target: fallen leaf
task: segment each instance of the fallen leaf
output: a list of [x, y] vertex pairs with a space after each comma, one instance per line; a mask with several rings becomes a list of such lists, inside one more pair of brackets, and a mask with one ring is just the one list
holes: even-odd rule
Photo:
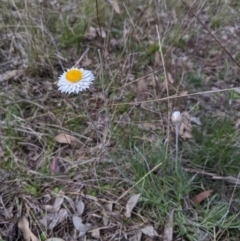
[[154, 54], [154, 62], [155, 66], [159, 66], [161, 62], [160, 57], [159, 51], [156, 51]]
[[20, 218], [18, 222], [18, 227], [22, 232], [23, 236], [25, 240], [26, 241], [39, 241], [39, 240], [31, 231], [29, 227], [29, 223], [27, 219], [24, 216]]
[[200, 126], [202, 125], [201, 120], [200, 122], [200, 118], [194, 117], [191, 116], [190, 119], [190, 121]]
[[174, 210], [170, 210], [172, 211], [169, 213], [167, 221], [165, 225], [164, 230], [163, 240], [166, 241], [172, 241], [173, 239], [173, 222]]
[[42, 207], [45, 211], [50, 212], [55, 212], [54, 206], [52, 205], [46, 205], [48, 204], [42, 206]]
[[82, 67], [86, 67], [90, 65], [92, 62], [92, 60], [88, 58], [83, 61], [82, 62], [81, 66], [82, 64]]
[[70, 145], [79, 143], [79, 140], [73, 136], [63, 133], [60, 134], [55, 137], [55, 140], [59, 143], [66, 144], [70, 144]]
[[[102, 218], [104, 226], [107, 226], [109, 223], [110, 217], [107, 213], [107, 212], [104, 211], [103, 213], [103, 217]], [[113, 206], [113, 204], [112, 203], [108, 203], [105, 207], [106, 209], [106, 211], [112, 212]]]
[[121, 14], [120, 8], [118, 4], [117, 0], [108, 0], [109, 4], [110, 3], [114, 10], [117, 14]]
[[52, 173], [57, 174], [60, 172], [60, 167], [58, 158], [54, 158], [51, 164], [50, 169], [52, 172]]
[[113, 207], [113, 203], [109, 203], [105, 206], [107, 211], [112, 212]]
[[142, 231], [140, 230], [138, 231], [137, 231], [135, 235], [130, 238], [129, 237], [129, 241], [141, 241], [142, 235]]
[[95, 27], [91, 26], [90, 26], [87, 33], [86, 32], [86, 37], [91, 40], [92, 39], [94, 39], [97, 35], [97, 31]]
[[192, 126], [190, 118], [191, 118], [189, 114], [187, 113], [189, 112], [184, 111], [182, 114], [182, 123], [180, 124], [179, 133], [182, 138], [190, 139], [193, 138], [192, 133]]
[[240, 126], [240, 119], [239, 117], [236, 121], [235, 126], [237, 128], [239, 128]]
[[167, 79], [172, 85], [174, 82], [174, 80], [171, 73], [167, 73]]
[[100, 27], [101, 28], [96, 28], [96, 30], [97, 34], [103, 38], [106, 38], [107, 35], [104, 29]]
[[55, 211], [59, 211], [60, 208], [64, 200], [64, 198], [62, 197], [57, 197], [55, 200], [54, 205], [53, 206]]
[[74, 215], [72, 219], [73, 223], [73, 224], [76, 230], [77, 229], [80, 233], [79, 232], [79, 237], [80, 237], [84, 236], [86, 232], [90, 231], [90, 230], [94, 228], [91, 226], [86, 225], [82, 223], [82, 219], [79, 217], [75, 216]]
[[92, 237], [97, 239], [98, 241], [100, 238], [100, 230], [98, 229], [94, 229], [96, 230], [91, 231], [91, 235]]
[[153, 237], [158, 236], [157, 232], [154, 230], [153, 226], [147, 226], [141, 229], [142, 233], [143, 233], [148, 236], [152, 238], [155, 238]]
[[193, 204], [196, 205], [200, 203], [212, 194], [213, 190], [206, 190], [208, 191], [204, 191], [194, 196], [192, 199]]
[[83, 211], [84, 211], [85, 207], [84, 203], [80, 200], [77, 204], [77, 211], [79, 215], [82, 215]]
[[142, 80], [138, 81], [137, 86], [137, 102], [140, 102], [146, 100], [148, 96], [148, 92], [147, 94], [148, 88], [146, 82], [146, 80], [144, 79], [140, 79]]
[[129, 218], [131, 217], [131, 213], [133, 209], [136, 205], [141, 194], [135, 194], [131, 196], [126, 205], [126, 210], [125, 215], [128, 219]]
[[181, 136], [182, 138], [191, 139], [193, 138], [193, 136], [190, 132], [186, 131], [185, 130], [182, 134], [181, 132]]
[[179, 96], [187, 96], [188, 95], [188, 91], [185, 90], [185, 91], [180, 92]]
[[55, 227], [56, 227], [56, 225], [60, 223], [66, 219], [67, 219], [68, 215], [68, 213], [66, 209], [60, 209], [60, 210], [52, 215], [47, 214], [49, 215], [47, 215], [47, 219], [50, 219], [51, 221], [49, 225], [48, 224], [48, 229], [51, 230]]

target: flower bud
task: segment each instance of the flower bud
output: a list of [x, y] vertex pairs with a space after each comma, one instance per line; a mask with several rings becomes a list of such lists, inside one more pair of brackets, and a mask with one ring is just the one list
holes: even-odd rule
[[171, 120], [173, 124], [177, 124], [181, 122], [182, 120], [182, 116], [180, 111], [175, 111], [172, 113]]

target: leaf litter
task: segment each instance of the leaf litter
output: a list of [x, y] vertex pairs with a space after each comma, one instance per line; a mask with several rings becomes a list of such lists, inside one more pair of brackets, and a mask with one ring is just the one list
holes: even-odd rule
[[64, 144], [68, 144], [72, 145], [79, 144], [80, 142], [77, 138], [71, 135], [65, 133], [62, 133], [58, 134], [55, 138], [55, 140], [59, 143]]
[[80, 214], [80, 217], [83, 213], [85, 208], [85, 205], [81, 199], [79, 202], [78, 200], [77, 206], [77, 210], [79, 216]]
[[117, 14], [121, 14], [121, 12], [118, 2], [118, 0], [108, 0], [108, 1], [112, 6], [114, 10]]
[[145, 226], [145, 227], [141, 229], [142, 233], [152, 238], [156, 237], [157, 235], [158, 237], [158, 233], [157, 233], [152, 225], [147, 225], [149, 226]]
[[132, 211], [136, 205], [141, 195], [142, 194], [135, 194], [131, 196], [127, 202], [126, 206], [126, 210], [125, 215], [128, 219], [129, 217], [130, 219]]
[[174, 222], [173, 224], [174, 214], [174, 210], [171, 210], [169, 214], [168, 213], [167, 222], [165, 224], [163, 238], [164, 241], [172, 241], [173, 239], [173, 230]]
[[18, 222], [18, 227], [21, 231], [25, 240], [26, 241], [40, 241], [32, 232], [30, 229], [28, 220], [27, 220], [24, 216], [20, 218]]
[[79, 233], [78, 237], [82, 237], [88, 232], [93, 229], [95, 228], [89, 224], [83, 224], [82, 218], [81, 218], [77, 216], [73, 216], [72, 220], [73, 222], [73, 226], [74, 224], [75, 229], [79, 231]]
[[208, 190], [204, 191], [194, 196], [192, 199], [193, 204], [195, 205], [199, 204], [207, 198], [212, 195], [213, 190]]
[[[178, 63], [169, 66], [173, 69], [177, 69], [179, 67], [184, 67], [184, 64], [187, 62], [191, 62], [185, 71], [191, 71], [195, 68], [200, 69], [202, 70], [202, 66], [209, 66], [207, 64], [207, 63], [202, 61], [200, 64], [198, 60], [201, 59], [201, 55], [202, 56], [206, 56], [206, 58], [204, 57], [204, 59], [212, 62], [215, 62], [215, 61], [212, 60], [212, 57], [216, 57], [211, 55], [211, 59], [205, 59], [207, 58], [208, 55], [205, 55], [204, 48], [203, 49], [204, 43], [200, 41], [204, 40], [204, 38], [208, 39], [208, 36], [203, 36], [198, 36], [198, 40], [196, 42], [197, 46], [190, 47], [192, 43], [185, 42], [188, 46], [188, 49], [183, 51], [181, 51], [181, 47], [176, 46], [175, 49], [180, 52], [176, 56], [178, 60], [180, 63], [180, 65], [178, 65]], [[73, 214], [76, 210], [77, 208], [78, 212], [78, 215], [82, 215], [84, 211], [85, 207], [78, 207], [78, 206], [73, 208], [72, 205], [67, 205], [67, 208], [61, 208], [63, 203], [61, 202], [63, 201], [60, 197], [59, 199], [55, 199], [54, 203], [52, 200], [54, 199], [51, 199], [51, 202], [42, 202], [44, 203], [40, 205], [44, 210], [43, 214], [45, 214], [45, 209], [50, 217], [47, 221], [48, 225], [50, 223], [51, 228], [55, 229], [59, 228], [58, 225], [60, 226], [62, 225], [64, 226], [67, 222], [66, 220], [70, 218], [68, 217], [72, 217]], [[85, 186], [85, 183], [87, 183], [89, 179], [92, 181], [90, 174], [92, 170], [92, 165], [86, 166], [86, 170], [88, 171], [82, 170], [84, 167], [83, 165], [80, 165], [80, 168], [75, 165], [74, 169], [76, 170], [72, 171], [71, 166], [70, 164], [69, 166], [70, 168], [69, 169], [70, 171], [71, 169], [72, 173], [69, 174], [69, 176], [73, 174], [79, 175], [80, 177], [78, 180], [71, 183], [71, 187], [70, 185], [65, 188], [68, 189], [68, 193], [67, 195], [75, 197], [77, 196], [81, 198], [82, 198], [82, 186], [86, 187]], [[18, 74], [14, 72], [16, 68], [13, 68], [13, 70], [9, 70], [2, 72], [5, 74], [1, 75], [0, 81], [2, 80], [1, 84], [5, 84], [4, 82], [8, 83], [9, 86], [8, 91], [9, 89], [9, 94], [11, 94], [15, 95], [14, 89], [14, 85], [11, 85], [11, 81], [15, 81], [16, 83], [16, 78], [13, 78]], [[189, 128], [189, 122], [191, 122], [195, 124], [199, 125], [202, 123], [198, 119], [194, 119], [190, 117], [186, 117], [186, 123], [183, 124], [181, 128], [181, 136], [186, 139], [192, 139], [192, 127]], [[104, 224], [104, 217], [106, 218], [105, 220], [105, 224], [108, 225], [112, 225], [112, 219], [110, 219], [110, 215], [106, 215], [111, 213], [117, 213], [116, 214], [116, 215], [118, 218], [118, 220], [124, 219], [125, 218], [121, 216], [121, 212], [115, 212], [115, 211], [112, 204], [108, 211], [110, 212], [110, 213], [106, 213], [104, 216], [102, 209], [101, 211], [97, 210], [95, 214], [94, 212], [95, 216], [96, 214], [95, 218], [98, 216], [102, 223], [103, 222]], [[48, 108], [52, 108], [47, 102], [43, 102], [42, 103], [42, 98], [46, 93], [46, 96], [51, 97], [51, 92], [50, 94], [48, 93], [49, 91], [47, 93], [41, 92], [42, 90], [42, 88], [46, 88], [42, 82], [41, 80], [41, 87], [37, 85], [38, 80], [34, 82], [30, 82], [25, 85], [27, 90], [25, 94], [28, 92], [31, 93], [31, 89], [27, 89], [28, 86], [29, 85], [36, 85], [35, 90], [37, 89], [41, 95], [39, 99], [40, 99], [40, 103], [43, 104], [44, 103], [44, 106], [46, 106], [47, 113], [48, 109]], [[51, 175], [43, 185], [41, 183], [41, 191], [51, 193], [52, 190], [51, 189], [56, 187], [57, 188], [63, 184], [63, 181], [60, 182], [60, 185], [56, 180], [58, 179], [54, 179]], [[60, 144], [68, 144], [71, 146], [74, 146], [79, 143], [79, 140], [74, 137], [73, 135], [68, 135], [66, 138], [66, 136], [63, 132], [64, 136], [65, 137], [61, 136], [56, 139], [56, 142]], [[108, 39], [108, 34], [110, 34], [103, 29], [99, 29], [96, 25], [92, 25], [93, 26], [92, 28], [91, 39], [97, 39], [99, 34], [101, 37]], [[70, 146], [67, 150], [61, 149], [61, 146], [63, 145], [58, 145], [59, 147], [60, 154], [64, 156], [62, 157], [65, 158], [66, 156], [66, 160], [70, 163], [70, 162], [74, 162], [74, 154]], [[126, 43], [127, 39], [128, 38], [126, 38], [130, 31], [129, 30], [127, 24], [123, 27], [125, 28], [124, 30], [126, 33], [126, 37], [125, 35], [124, 39], [119, 39], [117, 40], [118, 44], [114, 44], [116, 45], [114, 50], [113, 52], [119, 48], [125, 47], [127, 46], [122, 46], [122, 43]], [[94, 221], [94, 219], [91, 214], [92, 210], [96, 210], [93, 208], [95, 204], [90, 202], [85, 202], [87, 209], [85, 212], [87, 217], [90, 219], [92, 218]], [[114, 13], [118, 14], [124, 10], [122, 9], [120, 10], [119, 4], [120, 2], [116, 0], [112, 0], [112, 1], [109, 0], [110, 4], [112, 4], [112, 9], [113, 7]], [[128, 65], [128, 63], [124, 64], [124, 69], [128, 76], [133, 75], [134, 77], [134, 75], [130, 69], [131, 68], [133, 68], [132, 63], [134, 63], [137, 59], [138, 58], [134, 59], [135, 58], [131, 59], [131, 64], [129, 64], [130, 67], [129, 69]], [[210, 94], [208, 99], [201, 107], [205, 110], [207, 109], [208, 111], [215, 112], [215, 109], [209, 105], [208, 101], [210, 100]], [[158, 74], [159, 69], [156, 69], [163, 66], [161, 66], [161, 62], [158, 59], [158, 52], [156, 52], [155, 55], [156, 56], [155, 67], [154, 69], [152, 69], [155, 73], [155, 70]], [[55, 164], [53, 161], [53, 166], [51, 167], [51, 171], [55, 174], [59, 174], [59, 164], [56, 160]], [[155, 235], [153, 226], [149, 226], [152, 228], [143, 229], [146, 235], [151, 236], [151, 237]], [[15, 52], [11, 50], [5, 53], [4, 51], [6, 50], [3, 48], [2, 47], [3, 52], [4, 52], [2, 56], [6, 55], [8, 58], [12, 59], [12, 58], [11, 54]], [[193, 58], [195, 54], [197, 56], [196, 67], [194, 61], [189, 61], [189, 60], [185, 58], [190, 53], [191, 58]], [[207, 199], [207, 195], [205, 192], [205, 196], [203, 195], [199, 195], [201, 196], [195, 199], [197, 199], [196, 203], [200, 203], [202, 199], [202, 202], [206, 197]], [[51, 98], [54, 108], [59, 104], [59, 98], [56, 98], [58, 100], [55, 100], [55, 97], [54, 95], [54, 98]], [[227, 79], [225, 82], [226, 83], [220, 83], [220, 86], [218, 86], [218, 90], [222, 89], [228, 85]], [[128, 216], [130, 220], [132, 211], [136, 204], [131, 208], [131, 211], [129, 207], [128, 213], [126, 210], [126, 216]], [[36, 170], [34, 169], [36, 177], [39, 178], [37, 177], [41, 177], [41, 181], [46, 179], [42, 179], [45, 178], [47, 178], [42, 175], [39, 174], [39, 176], [36, 174], [39, 170], [40, 173], [40, 170], [38, 169]], [[24, 97], [16, 95], [16, 100], [14, 97], [11, 101], [11, 103], [16, 101], [17, 102]], [[87, 62], [83, 65], [89, 66], [91, 63], [95, 63], [95, 59], [91, 57], [91, 61], [85, 61]], [[6, 218], [9, 217], [10, 219], [12, 210], [10, 209], [9, 208], [10, 214], [3, 212], [3, 216]], [[170, 79], [172, 83], [173, 81], [171, 80], [177, 81], [176, 75], [172, 73], [171, 74]], [[188, 90], [184, 90], [179, 92], [181, 97], [181, 93], [184, 93], [184, 95], [188, 95], [185, 93], [190, 93], [192, 92]], [[146, 69], [144, 69], [144, 73], [149, 67], [149, 69], [153, 67], [151, 64], [144, 64], [145, 67], [146, 65]], [[136, 240], [141, 239], [141, 237], [137, 235], [140, 234], [142, 234], [142, 231], [138, 231], [138, 233], [136, 233]], [[232, 38], [231, 39], [230, 37], [226, 39], [226, 44], [231, 44]], [[110, 56], [112, 62], [114, 64], [118, 63], [114, 60], [114, 56], [112, 53], [112, 56]], [[28, 141], [33, 145], [37, 145], [30, 136], [29, 137], [31, 141]], [[123, 230], [121, 225], [118, 226], [118, 224], [114, 223], [115, 226], [116, 224], [115, 228], [118, 227], [121, 231]], [[194, 102], [194, 100], [192, 99], [188, 99], [188, 103], [187, 104], [191, 106], [191, 101]], [[51, 3], [52, 6], [57, 5], [59, 9], [60, 7], [59, 3], [55, 3]], [[130, 114], [129, 116], [128, 114], [127, 118], [128, 122], [132, 121]], [[161, 74], [159, 76], [157, 75], [156, 74], [156, 78], [158, 82], [160, 78], [162, 78]], [[196, 51], [201, 51], [201, 54], [199, 59], [199, 56], [195, 51], [194, 49], [196, 49]], [[214, 63], [216, 69], [216, 65], [219, 69], [221, 67], [219, 63]], [[35, 97], [37, 98], [40, 96], [26, 96], [26, 99]], [[55, 217], [54, 215], [56, 215], [56, 220], [59, 220], [55, 223], [51, 223]], [[122, 88], [121, 90], [124, 94], [128, 94], [129, 93]], [[11, 153], [17, 157], [16, 159], [17, 161], [18, 156], [18, 152]], [[141, 67], [139, 68], [138, 69], [138, 75], [141, 75], [141, 71], [140, 73], [142, 67]], [[209, 76], [209, 73], [204, 73], [205, 69], [207, 69], [207, 67], [203, 70], [203, 75], [205, 75]], [[237, 31], [233, 30], [233, 36], [236, 37], [237, 37], [236, 32]], [[69, 20], [70, 24], [74, 24], [74, 21], [76, 21], [71, 19]], [[48, 123], [48, 116], [45, 121], [45, 119], [40, 120], [47, 123]], [[42, 113], [39, 113], [35, 112], [37, 113], [36, 116], [42, 116]], [[125, 75], [124, 77], [122, 73], [121, 75], [121, 78], [125, 80]], [[140, 9], [145, 6], [138, 6], [138, 10], [140, 10]], [[220, 81], [217, 82], [213, 84], [215, 85], [219, 85], [219, 82], [222, 82]], [[218, 54], [217, 57], [221, 59], [222, 58], [220, 54]], [[35, 121], [34, 117], [31, 118], [33, 119], [28, 119], [27, 121], [31, 120]], [[134, 34], [134, 38], [138, 39], [138, 36]], [[121, 64], [117, 64], [117, 66], [121, 68], [122, 67]], [[95, 112], [97, 113], [92, 112], [91, 114], [96, 115], [99, 113]], [[165, 229], [168, 225], [168, 221], [166, 221]], [[29, 77], [26, 72], [26, 79], [30, 78]], [[120, 96], [120, 102], [122, 99], [122, 92]], [[70, 182], [72, 180], [66, 179], [66, 182]], [[145, 98], [146, 100], [148, 96], [144, 96], [143, 101]], [[1, 123], [5, 129], [4, 124], [5, 123], [1, 122]], [[164, 11], [163, 9], [164, 15], [167, 16], [167, 12], [166, 14]], [[175, 50], [173, 50], [173, 55], [175, 55]], [[161, 92], [161, 96], [163, 94], [165, 90]], [[218, 77], [214, 76], [215, 79], [219, 79]], [[71, 100], [72, 101], [73, 99], [73, 103], [75, 101], [73, 97]], [[183, 102], [183, 107], [186, 108], [186, 104], [185, 106]], [[236, 181], [236, 179], [231, 182], [235, 183]], [[186, 83], [182, 83], [184, 87], [184, 84], [186, 87]], [[145, 89], [145, 91], [149, 91], [146, 87]], [[107, 53], [111, 55], [111, 52], [110, 51]], [[91, 188], [89, 186], [87, 185], [86, 184], [87, 188]], [[140, 29], [140, 25], [136, 27]], [[182, 58], [182, 61], [181, 58], [183, 55], [185, 59]], [[47, 88], [47, 90], [50, 90], [52, 88]], [[57, 94], [54, 91], [53, 95]], [[173, 20], [177, 22], [177, 19], [175, 19]], [[128, 77], [126, 77], [126, 82], [128, 79]], [[98, 46], [99, 42], [95, 45]], [[144, 20], [144, 16], [143, 15], [143, 19], [140, 20]], [[91, 26], [91, 22], [90, 24], [89, 22], [89, 26]], [[234, 76], [230, 78], [235, 78], [235, 76]], [[98, 93], [92, 93], [94, 95]], [[140, 96], [139, 94], [139, 98], [143, 98]], [[111, 201], [111, 197], [107, 197], [110, 199]], [[106, 209], [107, 210], [106, 205], [104, 205]], [[164, 18], [161, 20], [165, 21]], [[155, 127], [151, 128], [154, 130]], [[19, 211], [18, 214], [22, 212], [20, 211]], [[12, 40], [9, 42], [13, 41], [14, 43], [14, 40]], [[177, 56], [179, 54], [181, 57]], [[60, 57], [58, 58], [63, 58], [59, 55]], [[230, 73], [231, 73], [231, 71], [227, 71]], [[45, 150], [43, 149], [42, 151], [44, 152]], [[88, 151], [85, 150], [87, 154]], [[72, 158], [67, 158], [70, 156]], [[209, 77], [207, 77], [208, 79], [209, 82]], [[108, 192], [109, 196], [111, 195]], [[234, 46], [238, 46], [237, 44]], [[2, 114], [1, 112], [1, 116], [2, 118]], [[8, 208], [6, 207], [4, 206], [4, 208]], [[51, 212], [51, 214], [48, 213], [49, 212]], [[97, 222], [96, 220], [95, 220], [97, 224], [98, 219]], [[164, 87], [166, 84], [165, 82]], [[54, 216], [51, 217], [51, 215], [52, 215]], [[111, 228], [110, 231], [108, 232], [111, 232]], [[201, 12], [198, 13], [201, 14]], [[166, 20], [169, 21], [169, 19]], [[221, 36], [218, 37], [221, 38]], [[72, 55], [71, 58], [73, 58]], [[200, 67], [200, 68], [197, 67], [201, 66]], [[170, 91], [172, 91], [171, 88]], [[48, 152], [47, 155], [49, 155]], [[82, 210], [82, 211], [78, 211], [80, 210]], [[89, 211], [90, 209], [91, 211], [91, 212]], [[121, 222], [119, 221], [118, 221], [119, 223]], [[46, 227], [45, 224], [44, 227]], [[110, 41], [111, 43], [111, 38]], [[126, 61], [127, 63], [127, 58]], [[66, 62], [68, 61], [67, 59]], [[15, 76], [12, 75], [14, 74]], [[106, 100], [105, 98], [104, 101]], [[25, 158], [20, 158], [23, 159]], [[86, 175], [84, 174], [87, 173]], [[95, 194], [98, 195], [100, 194]], [[200, 197], [203, 196], [205, 197]], [[20, 200], [22, 199], [17, 199]], [[193, 201], [194, 203], [194, 198]], [[212, 51], [211, 54], [212, 55]], [[191, 66], [192, 64], [192, 68]]]

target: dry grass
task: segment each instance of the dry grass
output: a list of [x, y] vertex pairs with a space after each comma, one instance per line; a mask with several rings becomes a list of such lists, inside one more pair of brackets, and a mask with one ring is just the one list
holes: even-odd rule
[[[82, 200], [86, 206], [82, 217], [84, 221], [100, 228], [100, 238], [88, 233], [87, 240], [121, 240], [136, 236], [136, 231], [151, 224], [160, 235], [155, 240], [162, 240], [168, 214], [174, 210], [174, 227], [173, 240], [233, 240], [239, 240], [238, 188], [239, 110], [239, 92], [233, 88], [239, 85], [239, 67], [232, 59], [239, 61], [239, 5], [237, 1], [186, 1], [202, 22], [204, 27], [181, 1], [128, 1], [118, 2], [122, 14], [118, 14], [117, 6], [102, 0], [95, 1], [82, 0], [81, 4], [77, 1], [20, 1], [8, 0], [1, 3], [0, 44], [0, 124], [1, 207], [0, 214], [0, 239], [6, 240], [15, 235], [16, 222], [24, 214], [29, 220], [32, 231], [43, 240], [47, 237], [61, 237], [67, 240], [76, 239], [71, 216], [76, 213], [78, 200]], [[96, 80], [89, 90], [79, 96], [62, 94], [57, 90], [56, 81], [63, 70], [74, 65], [85, 51], [80, 65], [94, 72]], [[179, 110], [184, 113], [185, 126], [180, 135], [179, 167], [174, 165], [175, 155], [174, 125], [169, 121], [173, 110]], [[127, 219], [124, 215], [126, 202], [133, 192], [141, 192], [141, 197], [132, 217]], [[201, 204], [195, 206], [190, 202], [197, 193], [214, 188], [214, 195], [208, 198]], [[74, 137], [72, 144], [60, 144], [54, 139], [60, 132]], [[223, 47], [214, 40], [206, 28], [216, 37]], [[149, 240], [149, 235], [144, 234], [141, 240]], [[64, 200], [58, 209], [53, 205]], [[162, 45], [162, 57], [159, 51], [159, 41]]]

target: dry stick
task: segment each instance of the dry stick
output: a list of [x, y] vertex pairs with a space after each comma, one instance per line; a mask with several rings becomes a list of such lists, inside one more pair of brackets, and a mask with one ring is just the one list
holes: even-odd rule
[[182, 0], [181, 1], [188, 9], [191, 14], [193, 14], [193, 15], [197, 20], [207, 31], [214, 39], [218, 44], [227, 54], [240, 69], [240, 64], [238, 64], [238, 63], [232, 56], [229, 52], [219, 41], [211, 32], [203, 23], [199, 18], [192, 10], [188, 5], [187, 3]]
[[156, 169], [163, 164], [161, 163], [160, 163], [153, 168], [140, 179], [129, 189], [116, 200], [115, 203], [116, 203], [125, 196], [134, 188], [140, 183], [149, 175]]
[[80, 99], [83, 105], [84, 109], [85, 112], [90, 122], [96, 133], [98, 140], [99, 141], [101, 141], [101, 138], [97, 129], [97, 127], [96, 127], [94, 122], [88, 110], [85, 102], [81, 94], [79, 95], [80, 97]]
[[232, 176], [228, 176], [224, 177], [225, 176], [220, 176], [214, 173], [207, 172], [203, 170], [187, 168], [183, 168], [184, 171], [192, 173], [197, 173], [203, 175], [209, 176], [213, 179], [218, 180], [223, 180], [228, 182], [233, 183], [237, 185], [240, 185], [240, 181], [239, 178], [236, 178]]
[[78, 60], [75, 64], [74, 67], [77, 67], [82, 60], [89, 50], [89, 47], [87, 47], [87, 48]]
[[174, 95], [162, 98], [150, 100], [145, 101], [133, 102], [117, 103], [110, 104], [107, 106], [111, 106], [128, 105], [135, 105], [143, 103], [148, 103], [158, 101], [162, 101], [170, 99], [186, 97], [191, 96], [199, 95], [204, 94], [215, 93], [234, 90], [240, 89], [239, 87], [231, 87], [233, 88], [228, 88], [221, 90], [217, 90], [203, 91], [189, 94], [181, 96], [177, 95]]
[[[168, 79], [166, 71], [165, 63], [163, 54], [162, 50], [162, 46], [159, 33], [157, 25], [156, 24], [156, 29], [158, 37], [159, 46], [160, 56], [161, 54], [162, 63], [164, 71], [165, 80], [166, 84], [167, 96], [168, 98], [169, 96]], [[165, 156], [164, 160], [165, 159], [166, 161], [166, 158], [168, 150], [169, 144], [168, 146], [169, 141], [170, 125], [168, 121], [167, 130], [167, 142]], [[168, 103], [168, 113], [170, 108], [170, 103], [169, 98], [167, 99]]]

